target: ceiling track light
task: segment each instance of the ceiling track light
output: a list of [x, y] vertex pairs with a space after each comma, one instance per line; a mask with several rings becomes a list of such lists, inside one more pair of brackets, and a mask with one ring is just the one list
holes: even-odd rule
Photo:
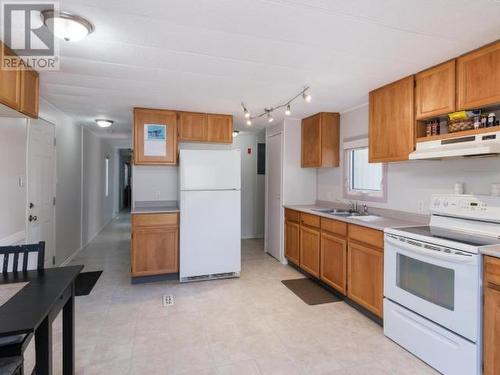
[[234, 130], [232, 134], [233, 138], [237, 137], [239, 133], [239, 131], [235, 130]]
[[307, 86], [296, 95], [285, 103], [278, 105], [274, 107], [265, 108], [263, 112], [257, 115], [253, 116], [249, 112], [243, 102], [241, 104], [246, 122], [248, 126], [252, 125], [252, 120], [260, 118], [266, 116], [268, 123], [272, 123], [274, 120], [272, 113], [276, 110], [283, 108], [285, 108], [285, 115], [290, 117], [291, 113], [291, 103], [298, 98], [302, 97], [305, 102], [310, 103], [312, 100], [312, 95], [308, 92], [310, 88]]

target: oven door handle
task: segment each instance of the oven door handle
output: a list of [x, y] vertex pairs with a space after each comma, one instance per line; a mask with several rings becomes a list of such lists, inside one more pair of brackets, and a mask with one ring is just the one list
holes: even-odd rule
[[450, 262], [463, 264], [468, 263], [473, 263], [476, 261], [472, 255], [464, 254], [451, 254], [429, 249], [422, 249], [417, 246], [406, 243], [392, 238], [388, 236], [385, 236], [385, 242], [397, 248], [399, 248], [418, 254], [425, 256], [425, 257], [443, 260]]

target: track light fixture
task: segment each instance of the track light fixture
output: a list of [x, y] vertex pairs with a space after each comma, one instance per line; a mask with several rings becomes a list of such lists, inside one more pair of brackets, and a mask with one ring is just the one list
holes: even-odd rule
[[253, 116], [249, 112], [243, 102], [241, 106], [243, 110], [244, 116], [247, 120], [245, 121], [248, 126], [252, 125], [252, 120], [260, 118], [266, 116], [268, 123], [273, 123], [274, 119], [271, 113], [278, 109], [285, 108], [285, 113], [286, 117], [291, 115], [291, 103], [298, 98], [302, 96], [303, 100], [308, 103], [312, 102], [312, 97], [308, 90], [311, 89], [307, 86], [296, 95], [292, 98], [286, 102], [278, 105], [274, 107], [265, 108], [263, 112], [257, 115]]

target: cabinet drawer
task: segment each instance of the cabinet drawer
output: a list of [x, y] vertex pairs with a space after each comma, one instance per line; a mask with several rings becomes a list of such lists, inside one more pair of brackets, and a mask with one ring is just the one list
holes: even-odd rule
[[349, 230], [348, 228], [349, 235], [349, 239], [357, 241], [365, 244], [383, 249], [384, 243], [384, 236], [382, 231], [377, 230], [352, 224], [349, 224]]
[[485, 280], [489, 283], [491, 283], [500, 286], [500, 259], [494, 257], [486, 256], [485, 255], [484, 262], [484, 270]]
[[326, 231], [342, 236], [347, 236], [347, 224], [343, 222], [335, 220], [333, 220], [325, 218], [321, 218], [321, 228], [325, 231]]
[[168, 213], [166, 214], [136, 214], [132, 215], [132, 227], [158, 226], [178, 226], [178, 213]]
[[299, 223], [300, 221], [300, 212], [293, 210], [289, 209], [285, 209], [285, 219], [290, 221]]
[[319, 228], [320, 226], [320, 217], [315, 215], [305, 213], [301, 213], [301, 224], [313, 227]]

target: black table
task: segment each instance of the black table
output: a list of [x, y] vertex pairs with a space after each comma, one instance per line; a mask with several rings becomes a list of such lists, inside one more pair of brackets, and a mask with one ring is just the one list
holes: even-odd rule
[[52, 323], [59, 312], [63, 309], [63, 375], [74, 374], [74, 351], [74, 293], [75, 289], [74, 284], [76, 278], [84, 266], [71, 266], [24, 272], [0, 274], [0, 284], [24, 282], [29, 283], [13, 297], [0, 307], [0, 336], [8, 336], [18, 334], [35, 334], [36, 367], [36, 375], [52, 375]]

